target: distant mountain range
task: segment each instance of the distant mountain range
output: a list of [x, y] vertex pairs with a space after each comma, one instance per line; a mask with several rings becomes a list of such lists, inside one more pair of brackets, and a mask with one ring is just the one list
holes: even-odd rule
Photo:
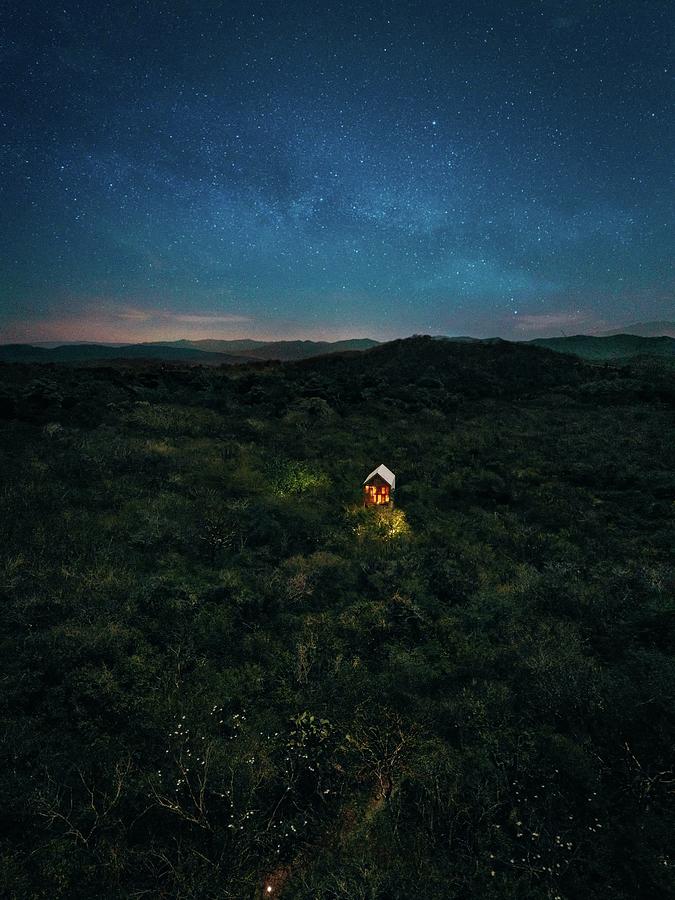
[[[332, 342], [301, 340], [293, 341], [259, 341], [251, 339], [229, 340], [183, 340], [130, 344], [78, 343], [50, 344], [0, 344], [0, 362], [49, 363], [89, 365], [112, 364], [138, 364], [154, 361], [187, 365], [215, 365], [248, 363], [269, 360], [294, 361], [328, 354], [369, 350], [381, 342], [365, 338]], [[540, 338], [524, 342], [591, 360], [623, 360], [641, 356], [675, 359], [675, 322], [651, 322], [632, 325], [630, 334], [620, 331], [596, 335], [578, 335], [550, 338]], [[458, 343], [498, 343], [500, 338], [479, 339], [466, 336], [448, 337], [436, 335], [436, 340]]]
[[364, 350], [377, 345], [380, 342], [370, 339], [352, 339], [333, 342], [319, 342], [308, 340], [280, 341], [271, 342], [248, 340], [200, 340], [196, 341], [182, 340], [142, 346], [181, 347], [196, 349], [203, 351], [233, 354], [251, 359], [268, 360], [272, 359], [285, 361], [309, 358], [329, 353]]
[[51, 363], [84, 363], [126, 360], [151, 360], [213, 365], [251, 361], [240, 355], [204, 351], [186, 346], [170, 346], [147, 344], [136, 344], [119, 346], [102, 344], [71, 344], [58, 346], [54, 348], [39, 347], [26, 344], [11, 344], [0, 346], [0, 361], [6, 362]]
[[528, 342], [537, 346], [542, 346], [558, 352], [572, 354], [590, 360], [615, 360], [643, 356], [675, 357], [675, 339], [667, 336], [645, 337], [621, 333], [616, 335], [600, 336], [578, 335], [566, 337], [538, 339]]
[[636, 323], [622, 328], [598, 333], [596, 336], [603, 337], [619, 335], [631, 335], [645, 337], [653, 337], [666, 336], [675, 338], [675, 322], [663, 321], [651, 321], [653, 322]]
[[356, 339], [333, 342], [293, 341], [266, 342], [242, 339], [230, 341], [224, 340], [183, 340], [120, 345], [114, 344], [69, 343], [55, 346], [23, 344], [10, 344], [0, 345], [0, 362], [83, 364], [129, 361], [159, 361], [174, 362], [192, 365], [219, 365], [274, 360], [288, 361], [308, 358], [338, 352], [365, 350], [377, 345], [377, 341], [366, 339]]

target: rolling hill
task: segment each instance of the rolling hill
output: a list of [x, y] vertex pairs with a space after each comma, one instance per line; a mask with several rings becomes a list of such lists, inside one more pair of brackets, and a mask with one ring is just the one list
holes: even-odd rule
[[378, 342], [368, 339], [356, 339], [333, 342], [298, 341], [261, 342], [243, 339], [233, 341], [205, 340], [201, 341], [179, 340], [171, 342], [154, 342], [122, 345], [112, 344], [65, 344], [54, 347], [36, 346], [28, 344], [12, 344], [0, 345], [0, 361], [7, 362], [76, 364], [102, 361], [137, 360], [158, 360], [200, 365], [233, 364], [258, 360], [279, 360], [286, 361], [316, 357], [330, 353], [363, 350], [376, 346]]
[[657, 337], [664, 336], [675, 338], [675, 322], [671, 321], [650, 321], [631, 324], [622, 328], [605, 331], [598, 334], [599, 337], [609, 337], [617, 335], [634, 335], [644, 337]]
[[638, 356], [648, 356], [671, 357], [675, 356], [675, 339], [668, 337], [645, 337], [629, 334], [618, 334], [601, 337], [597, 336], [583, 335], [555, 338], [536, 339], [528, 343], [564, 353], [572, 354], [588, 360], [611, 360], [625, 359]]

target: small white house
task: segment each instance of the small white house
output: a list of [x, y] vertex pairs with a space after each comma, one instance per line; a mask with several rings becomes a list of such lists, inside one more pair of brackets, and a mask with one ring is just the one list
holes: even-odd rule
[[364, 506], [383, 505], [392, 506], [396, 479], [394, 473], [389, 469], [385, 465], [381, 464], [369, 474], [363, 483], [364, 501]]

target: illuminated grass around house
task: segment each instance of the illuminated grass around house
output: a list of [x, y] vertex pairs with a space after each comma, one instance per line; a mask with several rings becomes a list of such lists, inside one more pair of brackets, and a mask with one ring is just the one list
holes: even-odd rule
[[358, 521], [354, 528], [355, 533], [360, 540], [373, 540], [381, 542], [387, 542], [406, 537], [411, 534], [411, 529], [406, 517], [404, 510], [399, 507], [392, 508], [384, 506], [372, 506], [361, 510], [355, 511]]

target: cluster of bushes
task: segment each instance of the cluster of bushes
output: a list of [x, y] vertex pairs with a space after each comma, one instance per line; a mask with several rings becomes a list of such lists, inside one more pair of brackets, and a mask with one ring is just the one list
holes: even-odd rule
[[[663, 898], [675, 894], [673, 767], [675, 716], [672, 387], [667, 370], [639, 371], [640, 387], [621, 392], [622, 373], [527, 346], [446, 344], [421, 337], [358, 353], [294, 363], [218, 369], [0, 367], [2, 741], [0, 773], [0, 892], [8, 897], [69, 898], [103, 896], [357, 898]], [[380, 461], [397, 473], [395, 513], [361, 508], [360, 481]]]

